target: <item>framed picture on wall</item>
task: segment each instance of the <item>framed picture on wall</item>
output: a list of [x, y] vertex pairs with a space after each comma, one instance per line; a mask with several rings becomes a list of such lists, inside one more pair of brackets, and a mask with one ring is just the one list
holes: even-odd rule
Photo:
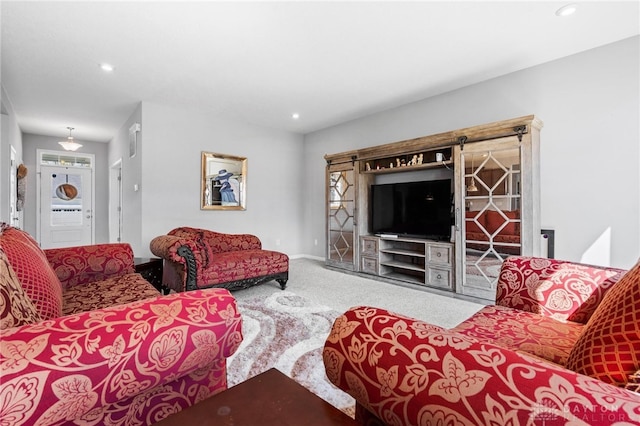
[[208, 152], [202, 152], [201, 159], [202, 170], [201, 183], [201, 210], [246, 210], [246, 190], [247, 158]]

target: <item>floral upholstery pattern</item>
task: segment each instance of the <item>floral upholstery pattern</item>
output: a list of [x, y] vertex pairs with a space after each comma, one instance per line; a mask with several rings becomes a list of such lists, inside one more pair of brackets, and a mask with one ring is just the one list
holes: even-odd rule
[[260, 277], [266, 277], [288, 273], [289, 259], [287, 255], [283, 253], [263, 249], [260, 240], [255, 236], [247, 234], [225, 234], [207, 230], [187, 227], [173, 229], [166, 235], [159, 236], [153, 239], [150, 244], [150, 249], [153, 254], [164, 259], [163, 284], [176, 291], [185, 291], [188, 286], [188, 261], [180, 250], [187, 249], [193, 257], [195, 262], [195, 287], [203, 288]]
[[535, 355], [560, 365], [564, 365], [571, 351], [584, 328], [583, 324], [571, 322], [563, 322], [552, 318], [529, 312], [512, 309], [501, 306], [487, 306], [451, 330], [480, 341], [487, 342], [516, 351], [521, 351]]
[[226, 388], [226, 370], [225, 357], [232, 355], [242, 341], [240, 317], [233, 298], [228, 291], [221, 289], [206, 290], [158, 297], [122, 305], [62, 317], [47, 321], [3, 330], [0, 335], [0, 369], [3, 378], [0, 390], [0, 416], [6, 424], [56, 424], [79, 421], [89, 424], [150, 424]]
[[630, 376], [634, 375], [640, 368], [640, 260], [606, 295], [585, 327], [585, 331], [580, 337], [569, 357], [567, 367], [578, 372], [618, 386], [626, 386]]
[[209, 268], [201, 270], [201, 279], [198, 280], [199, 283], [206, 283], [206, 287], [229, 281], [233, 281], [260, 276], [275, 274], [280, 272], [284, 272], [288, 270], [288, 258], [285, 254], [271, 251], [259, 250], [245, 250], [241, 251], [220, 253], [216, 255], [216, 261], [211, 263]]
[[[57, 279], [53, 269], [61, 275], [66, 288], [59, 302], [65, 315], [46, 319], [28, 316], [28, 312], [19, 312], [20, 320], [1, 319], [5, 328], [0, 331], [0, 425], [51, 425], [68, 424], [149, 425], [227, 388], [226, 360], [238, 347], [242, 339], [241, 320], [233, 296], [225, 289], [213, 289], [163, 296], [139, 274], [133, 273], [133, 253], [127, 244], [102, 245], [98, 247], [78, 247], [46, 251], [53, 265], [48, 263], [44, 254], [23, 231], [4, 226], [0, 236], [0, 311], [5, 315], [6, 305], [20, 298], [28, 302], [20, 277], [31, 283], [37, 281], [29, 277], [36, 266], [44, 269], [39, 276], [49, 275]], [[4, 250], [43, 262], [25, 263], [21, 257], [16, 265], [1, 261]]]
[[624, 270], [612, 268], [604, 268], [551, 259], [513, 256], [506, 259], [502, 266], [497, 286], [496, 303], [498, 305], [548, 316], [563, 321], [571, 321], [586, 324], [608, 290], [623, 276]]
[[387, 425], [399, 426], [436, 424], [459, 425], [485, 424], [506, 425], [538, 424], [542, 425], [637, 424], [640, 420], [640, 395], [602, 382], [525, 354], [475, 340], [461, 334], [380, 309], [356, 306], [337, 319], [325, 344], [323, 355], [327, 375], [332, 382], [353, 396], [361, 407], [356, 410], [358, 421], [363, 424], [376, 424], [362, 414], [365, 409]]
[[[640, 424], [640, 368], [637, 357], [640, 352], [640, 263], [626, 274], [621, 270], [524, 257], [510, 257], [502, 264], [497, 305], [485, 307], [452, 330], [446, 329], [373, 307], [354, 307], [336, 319], [324, 346], [323, 359], [328, 378], [356, 399], [356, 420], [362, 425], [426, 425], [430, 424], [463, 425], [619, 425]], [[611, 378], [614, 365], [603, 365], [608, 355], [610, 363], [622, 366], [616, 376], [624, 376], [625, 380], [600, 380], [602, 370]], [[559, 306], [554, 298], [556, 289], [570, 295], [571, 304]], [[589, 328], [595, 325], [596, 332], [590, 333]], [[616, 358], [611, 355], [617, 351], [621, 354]]]
[[8, 262], [5, 254], [0, 249], [0, 329], [15, 327], [20, 325], [33, 323], [41, 320], [41, 319], [35, 307], [22, 288], [15, 273]]
[[129, 244], [117, 243], [101, 244], [44, 250], [47, 259], [65, 289], [78, 285], [103, 280], [112, 276], [134, 273], [133, 252]]
[[50, 266], [44, 254], [35, 241], [27, 233], [3, 224], [0, 230], [0, 247], [5, 253], [23, 289], [33, 303], [42, 319], [49, 319], [59, 317], [62, 313], [62, 285]]
[[262, 247], [261, 242], [256, 236], [248, 234], [228, 234], [202, 229], [187, 227], [181, 227], [170, 231], [167, 235], [173, 235], [181, 238], [194, 240], [206, 253], [207, 255], [204, 265], [208, 267], [208, 260], [213, 258], [214, 253], [219, 253], [243, 250], [260, 250]]
[[145, 280], [138, 274], [133, 273], [131, 274], [119, 275], [100, 281], [90, 282], [83, 285], [77, 285], [66, 290], [63, 296], [63, 315], [67, 315], [75, 313], [100, 309], [111, 306], [119, 305], [150, 298], [158, 296], [158, 290], [151, 284]]

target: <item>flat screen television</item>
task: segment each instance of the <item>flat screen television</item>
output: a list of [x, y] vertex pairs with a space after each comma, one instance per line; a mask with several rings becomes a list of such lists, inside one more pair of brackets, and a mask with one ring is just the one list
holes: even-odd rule
[[371, 195], [370, 199], [372, 232], [376, 234], [384, 234], [446, 241], [450, 239], [452, 220], [451, 210], [452, 200], [451, 178], [438, 180], [371, 185]]

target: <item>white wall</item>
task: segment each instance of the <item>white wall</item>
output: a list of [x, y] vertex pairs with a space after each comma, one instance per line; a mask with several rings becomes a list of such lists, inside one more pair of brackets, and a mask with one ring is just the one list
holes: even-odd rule
[[[28, 170], [24, 214], [24, 230], [35, 238], [37, 226], [36, 205], [36, 190], [38, 177], [36, 173], [37, 155], [37, 150], [41, 149], [65, 152], [57, 142], [66, 138], [25, 133], [22, 135], [23, 145], [23, 162]], [[107, 189], [108, 181], [107, 153], [108, 147], [106, 143], [80, 140], [73, 138], [83, 146], [75, 153], [94, 154], [95, 158], [94, 170], [95, 188], [94, 194], [95, 202], [95, 243], [108, 243], [108, 193]]]
[[[22, 136], [16, 118], [13, 106], [3, 86], [0, 85], [0, 114], [1, 118], [0, 123], [0, 221], [4, 222], [11, 223], [10, 201], [11, 146], [16, 150], [16, 158], [19, 164], [22, 160]], [[28, 175], [27, 179], [31, 178]]]
[[[109, 144], [107, 167], [110, 168], [116, 161], [121, 160], [122, 174], [122, 213], [123, 219], [121, 241], [130, 243], [136, 257], [148, 257], [148, 242], [144, 244], [141, 238], [142, 223], [143, 219], [142, 214], [141, 178], [142, 170], [142, 150], [138, 149], [135, 156], [130, 157], [129, 144], [129, 129], [133, 124], [142, 122], [142, 104], [139, 104], [136, 109], [122, 126]], [[144, 125], [139, 133], [137, 144], [139, 148], [143, 146], [142, 141], [145, 131]], [[138, 185], [139, 191], [134, 191], [134, 185]]]
[[[139, 147], [142, 163], [140, 189], [142, 221], [140, 247], [134, 247], [135, 252], [149, 255], [148, 246], [151, 239], [179, 226], [199, 227], [226, 233], [253, 233], [262, 240], [264, 248], [278, 250], [293, 256], [301, 253], [300, 236], [302, 232], [302, 180], [303, 136], [293, 133], [261, 127], [219, 116], [205, 110], [192, 110], [146, 102], [142, 102], [142, 140]], [[247, 209], [243, 211], [200, 210], [201, 151], [206, 151], [248, 158], [247, 187]]]
[[[324, 154], [344, 151], [412, 138], [535, 113], [545, 123], [541, 135], [541, 213], [542, 227], [556, 230], [556, 258], [629, 268], [640, 258], [640, 135], [639, 64], [640, 36], [622, 41], [437, 96], [306, 135], [304, 154], [304, 193], [315, 195], [304, 200], [303, 252], [324, 257], [325, 224], [324, 213]], [[312, 242], [317, 238], [324, 242], [316, 247]]]

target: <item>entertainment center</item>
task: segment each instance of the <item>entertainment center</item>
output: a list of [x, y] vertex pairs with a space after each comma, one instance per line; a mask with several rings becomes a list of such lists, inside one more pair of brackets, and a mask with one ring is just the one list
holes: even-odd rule
[[539, 136], [542, 122], [532, 115], [373, 147], [326, 155], [327, 266], [399, 284], [426, 287], [451, 294], [493, 301], [499, 265], [509, 254], [540, 255], [539, 186]]

